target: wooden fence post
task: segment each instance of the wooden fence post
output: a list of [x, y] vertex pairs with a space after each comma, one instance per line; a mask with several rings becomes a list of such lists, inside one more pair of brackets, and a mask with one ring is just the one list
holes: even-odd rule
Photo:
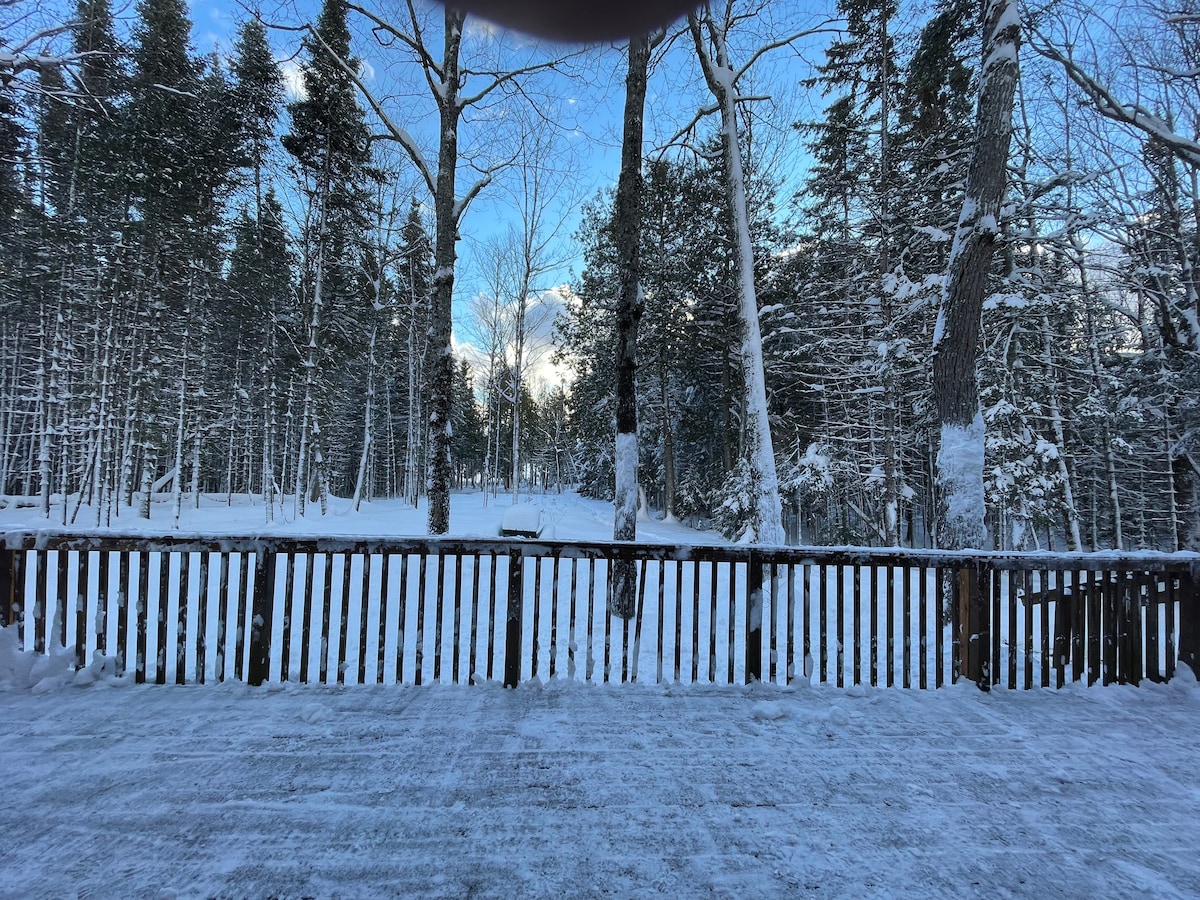
[[990, 640], [990, 603], [984, 593], [983, 584], [991, 585], [992, 578], [982, 578], [979, 567], [961, 567], [955, 574], [955, 591], [957, 595], [959, 632], [958, 636], [960, 671], [957, 675], [975, 682], [982, 691], [990, 690], [989, 654]]
[[272, 550], [261, 549], [255, 554], [256, 560], [251, 617], [251, 632], [247, 683], [256, 686], [269, 679], [270, 651], [274, 597], [276, 553]]
[[636, 562], [632, 559], [609, 559], [608, 570], [608, 614], [627, 620], [632, 619], [637, 614], [638, 604], [637, 588], [638, 584]]
[[1197, 595], [1198, 567], [1193, 563], [1190, 571], [1180, 573], [1180, 607], [1179, 630], [1178, 661], [1187, 665], [1193, 674], [1200, 675], [1200, 599]]
[[0, 629], [16, 623], [21, 611], [21, 601], [23, 597], [23, 590], [18, 592], [19, 558], [23, 551], [9, 549], [5, 544], [0, 550]]
[[750, 549], [747, 568], [746, 659], [745, 682], [762, 681], [762, 620], [764, 597], [764, 566], [760, 555]]
[[523, 559], [519, 549], [513, 548], [509, 554], [509, 578], [507, 602], [504, 683], [504, 688], [516, 688], [520, 682], [523, 614]]

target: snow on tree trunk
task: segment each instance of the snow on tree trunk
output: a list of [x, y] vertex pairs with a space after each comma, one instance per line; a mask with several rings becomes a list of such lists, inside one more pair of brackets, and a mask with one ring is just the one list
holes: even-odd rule
[[982, 307], [991, 259], [1000, 233], [999, 222], [1012, 129], [1012, 113], [1018, 69], [1019, 13], [1016, 0], [988, 0], [985, 17], [983, 54], [975, 141], [967, 178], [965, 196], [951, 252], [933, 343], [933, 394], [942, 438], [935, 462], [939, 495], [939, 545], [947, 549], [984, 548], [987, 540], [983, 494], [984, 427], [980, 410], [976, 370]]
[[981, 411], [971, 421], [965, 424], [943, 422], [936, 459], [939, 489], [943, 505], [939, 523], [943, 533], [967, 536], [971, 542], [960, 546], [982, 548], [986, 532], [984, 527], [985, 505], [983, 478], [985, 429]]
[[660, 364], [660, 383], [662, 407], [663, 456], [664, 482], [664, 521], [675, 522], [675, 500], [676, 486], [675, 457], [672, 414], [668, 378], [665, 364]]
[[[885, 3], [880, 9], [878, 31], [881, 66], [880, 76], [879, 143], [879, 202], [880, 238], [878, 255], [880, 308], [885, 328], [890, 331], [893, 323], [888, 284], [892, 270], [891, 162], [890, 117], [891, 104], [890, 27], [891, 20]], [[884, 498], [883, 519], [884, 545], [899, 546], [899, 510], [901, 487], [897, 441], [898, 424], [897, 419], [897, 385], [890, 348], [883, 360], [883, 450]]]
[[[640, 284], [641, 201], [642, 185], [641, 171], [645, 99], [651, 39], [644, 34], [632, 37], [629, 44], [621, 162], [615, 206], [614, 224], [619, 278], [616, 318], [616, 403], [614, 540], [636, 540], [638, 490], [638, 424], [636, 402], [636, 352], [638, 329], [644, 305]], [[609, 608], [611, 614], [628, 619], [636, 613], [636, 567], [630, 560], [612, 563]]]
[[413, 298], [407, 332], [407, 408], [403, 495], [415, 508], [419, 499], [422, 479], [418, 472], [421, 415], [419, 366], [418, 339], [416, 320], [417, 312], [417, 300]]
[[295, 491], [295, 513], [297, 517], [304, 517], [308, 496], [308, 460], [311, 434], [317, 433], [314, 390], [319, 362], [318, 336], [324, 299], [325, 251], [327, 240], [327, 204], [330, 187], [327, 161], [318, 190], [318, 214], [316, 257], [312, 291], [311, 312], [307, 325], [307, 345], [303, 365], [305, 376], [305, 389], [298, 446]]
[[42, 350], [38, 370], [38, 421], [39, 443], [38, 459], [39, 509], [42, 517], [50, 518], [51, 484], [52, 475], [51, 468], [53, 427], [51, 423], [50, 396], [54, 389], [53, 382], [48, 382], [47, 359], [50, 355], [46, 349], [48, 327], [46, 321], [49, 313], [43, 311], [41, 321]]
[[782, 545], [785, 540], [782, 522], [782, 509], [769, 420], [763, 361], [762, 342], [754, 277], [754, 264], [742, 156], [738, 139], [735, 71], [730, 61], [724, 31], [706, 13], [705, 18], [714, 53], [708, 53], [699, 22], [694, 15], [688, 18], [698, 56], [708, 85], [720, 109], [722, 150], [726, 168], [726, 199], [735, 233], [732, 237], [737, 276], [738, 310], [744, 332], [744, 342], [739, 351], [744, 380], [744, 411], [746, 456], [749, 468], [752, 514], [753, 540], [762, 544]]
[[274, 342], [272, 337], [269, 342], [267, 357], [262, 366], [261, 372], [263, 380], [263, 421], [265, 432], [262, 448], [261, 467], [265, 520], [268, 525], [274, 523], [274, 509], [275, 495], [273, 459], [276, 436], [275, 408], [276, 404], [276, 391], [274, 378], [270, 371], [270, 360], [274, 358]]
[[96, 323], [99, 395], [99, 401], [95, 421], [92, 491], [97, 527], [101, 526], [107, 481], [104, 474], [108, 456], [105, 452], [106, 444], [110, 437], [113, 426], [112, 418], [109, 411], [109, 397], [111, 390], [110, 362], [112, 347], [112, 326], [110, 322], [104, 332], [103, 351], [98, 337], [101, 333], [100, 316], [98, 311]]

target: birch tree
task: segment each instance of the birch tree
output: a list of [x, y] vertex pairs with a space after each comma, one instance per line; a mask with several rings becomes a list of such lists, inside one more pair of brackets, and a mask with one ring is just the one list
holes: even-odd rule
[[543, 283], [543, 279], [567, 261], [559, 248], [571, 209], [579, 174], [567, 156], [558, 147], [558, 136], [549, 122], [520, 109], [515, 116], [519, 122], [519, 149], [505, 179], [516, 221], [501, 239], [503, 246], [495, 253], [506, 277], [504, 288], [512, 308], [512, 358], [510, 387], [513, 406], [512, 463], [512, 503], [518, 503], [520, 492], [522, 425], [520, 400], [526, 373], [531, 362], [530, 336], [542, 323], [535, 311], [540, 307], [544, 314], [543, 295], [552, 285]]
[[743, 158], [739, 140], [738, 105], [745, 100], [739, 90], [739, 82], [764, 54], [792, 43], [813, 32], [811, 28], [769, 42], [754, 50], [746, 61], [738, 66], [731, 57], [729, 37], [734, 26], [746, 16], [737, 14], [734, 0], [726, 0], [718, 14], [709, 2], [698, 13], [688, 14], [688, 26], [704, 79], [715, 101], [712, 107], [700, 111], [700, 116], [710, 112], [720, 114], [721, 151], [724, 159], [726, 200], [732, 225], [731, 243], [734, 247], [738, 316], [744, 332], [740, 356], [744, 379], [744, 440], [754, 541], [767, 544], [784, 544], [779, 484], [771, 432], [764, 371], [762, 343]]

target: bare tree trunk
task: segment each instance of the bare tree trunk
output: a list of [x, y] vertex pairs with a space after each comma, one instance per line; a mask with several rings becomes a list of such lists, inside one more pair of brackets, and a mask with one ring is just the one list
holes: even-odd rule
[[[619, 285], [616, 314], [616, 406], [614, 539], [627, 541], [636, 539], [638, 487], [638, 427], [636, 403], [636, 349], [639, 323], [644, 307], [640, 281], [640, 263], [643, 121], [651, 41], [645, 34], [632, 37], [629, 44], [621, 162], [614, 215]], [[612, 614], [628, 619], [636, 613], [636, 568], [632, 562], [621, 561], [611, 565], [609, 607]]]
[[[882, 60], [880, 94], [880, 149], [879, 200], [880, 210], [879, 301], [885, 329], [892, 330], [891, 306], [886, 285], [892, 268], [891, 247], [892, 226], [891, 217], [891, 172], [890, 117], [891, 112], [889, 34], [890, 19], [884, 4], [879, 27], [879, 50]], [[900, 475], [898, 461], [897, 434], [897, 386], [891, 363], [892, 351], [890, 347], [883, 363], [883, 450], [884, 502], [883, 519], [884, 545], [899, 546]]]
[[670, 401], [669, 380], [664, 359], [660, 368], [663, 440], [664, 489], [663, 507], [665, 519], [672, 522], [675, 518], [676, 475], [673, 430], [673, 424]]
[[975, 143], [968, 173], [964, 201], [953, 244], [933, 344], [933, 394], [941, 431], [936, 463], [939, 498], [939, 545], [947, 549], [986, 548], [986, 534], [983, 479], [984, 451], [984, 425], [979, 403], [976, 369], [983, 299], [992, 256], [1000, 233], [999, 222], [1012, 129], [1012, 115], [1018, 69], [1017, 61], [1020, 33], [1017, 0], [988, 0], [985, 17], [983, 57]]
[[528, 277], [521, 280], [525, 283], [519, 287], [514, 342], [514, 361], [512, 369], [513, 413], [512, 458], [512, 505], [519, 503], [520, 489], [521, 398], [523, 383], [523, 363], [526, 321], [526, 293], [528, 286]]
[[414, 297], [411, 306], [411, 311], [407, 331], [407, 407], [403, 494], [406, 501], [417, 507], [420, 491], [420, 474], [417, 469], [419, 456], [418, 450], [421, 412], [420, 395], [420, 380], [418, 376], [418, 347], [416, 317], [416, 301]]
[[1043, 333], [1043, 363], [1048, 374], [1047, 397], [1051, 425], [1057, 449], [1056, 460], [1060, 478], [1063, 483], [1064, 516], [1068, 541], [1068, 549], [1075, 552], [1082, 550], [1082, 541], [1078, 511], [1076, 507], [1073, 475], [1067, 463], [1067, 455], [1063, 419], [1058, 396], [1058, 387], [1054, 377], [1053, 346], [1048, 316], [1042, 315]]
[[263, 379], [263, 400], [264, 404], [263, 415], [264, 435], [261, 460], [262, 476], [262, 488], [265, 512], [265, 520], [268, 525], [274, 522], [274, 509], [275, 495], [273, 462], [276, 437], [275, 404], [275, 381], [270, 372], [270, 361], [273, 357], [273, 339], [268, 342], [267, 359], [263, 364], [261, 372]]
[[429, 333], [431, 357], [428, 457], [428, 525], [430, 534], [445, 534], [449, 529], [449, 496], [451, 473], [451, 419], [453, 399], [453, 360], [451, 344], [452, 315], [451, 311], [455, 269], [458, 223], [461, 211], [456, 200], [456, 174], [458, 159], [458, 121], [461, 114], [459, 60], [464, 14], [448, 8], [445, 13], [444, 46], [438, 100], [440, 132], [434, 201], [435, 215], [435, 236], [432, 305]]
[[307, 329], [308, 339], [304, 358], [305, 390], [301, 420], [297, 458], [295, 492], [297, 517], [304, 517], [308, 494], [308, 462], [310, 435], [319, 433], [314, 406], [313, 389], [316, 381], [318, 361], [318, 333], [320, 325], [320, 315], [323, 302], [324, 256], [326, 237], [326, 205], [329, 189], [329, 172], [323, 172], [319, 195], [317, 253], [313, 284], [312, 307]]
[[41, 319], [41, 329], [42, 345], [38, 370], [38, 427], [39, 439], [38, 462], [39, 504], [41, 515], [48, 519], [50, 515], [50, 506], [52, 487], [52, 473], [51, 469], [53, 428], [51, 421], [50, 396], [55, 387], [54, 374], [47, 374], [47, 361], [51, 354], [47, 352], [47, 313], [43, 309]]

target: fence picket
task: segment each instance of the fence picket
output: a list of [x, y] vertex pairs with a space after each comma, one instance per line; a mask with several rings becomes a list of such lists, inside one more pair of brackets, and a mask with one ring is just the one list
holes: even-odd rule
[[90, 551], [82, 550], [77, 553], [75, 597], [75, 631], [76, 665], [80, 669], [88, 663], [87, 652], [91, 635], [88, 612], [89, 608], [89, 580], [88, 575], [90, 560]]
[[1169, 574], [1166, 579], [1166, 601], [1163, 611], [1163, 642], [1165, 649], [1165, 654], [1163, 674], [1164, 680], [1170, 680], [1174, 674], [1176, 655], [1175, 622], [1176, 622], [1175, 607], [1179, 597], [1179, 593], [1176, 588], [1176, 578]]
[[177, 611], [176, 622], [175, 683], [179, 685], [187, 684], [188, 620], [188, 607], [192, 593], [190, 589], [190, 553], [184, 552], [179, 555], [178, 577], [175, 581], [176, 589], [176, 607]]
[[[226, 652], [230, 597], [229, 584], [230, 556], [229, 552], [221, 551], [218, 558], [216, 643], [214, 653], [214, 664], [216, 681], [221, 682], [226, 678], [228, 661]], [[123, 569], [127, 560], [127, 555], [121, 554]], [[240, 663], [238, 663], [236, 677], [241, 678]]]
[[97, 553], [97, 573], [96, 580], [97, 584], [96, 601], [96, 650], [108, 657], [108, 632], [111, 613], [109, 609], [110, 591], [109, 553], [102, 550]]

